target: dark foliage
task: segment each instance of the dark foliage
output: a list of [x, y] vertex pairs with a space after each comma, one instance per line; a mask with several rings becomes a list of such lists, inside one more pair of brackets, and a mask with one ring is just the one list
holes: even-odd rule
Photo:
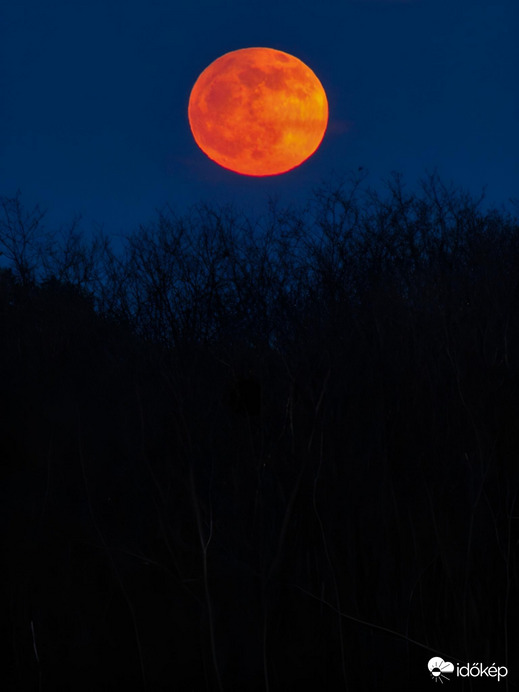
[[1, 200], [0, 248], [8, 262], [0, 272], [0, 434], [2, 538], [7, 567], [3, 622], [11, 660], [3, 690], [292, 690], [311, 683], [316, 689], [339, 690], [422, 689], [431, 684], [426, 662], [435, 654], [455, 663], [480, 662], [510, 667], [507, 689], [517, 689], [512, 657], [519, 644], [517, 617], [519, 602], [519, 220], [504, 210], [483, 210], [479, 201], [431, 176], [412, 194], [395, 175], [382, 195], [366, 188], [363, 180], [318, 193], [303, 212], [271, 209], [256, 222], [229, 209], [198, 208], [182, 219], [167, 211], [128, 238], [124, 251], [116, 255], [105, 238], [85, 239], [76, 220], [67, 234], [45, 232], [40, 208], [26, 213], [19, 197]]

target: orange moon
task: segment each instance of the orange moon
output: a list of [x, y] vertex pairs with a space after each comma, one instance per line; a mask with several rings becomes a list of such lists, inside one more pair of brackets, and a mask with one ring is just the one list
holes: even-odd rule
[[197, 144], [208, 157], [223, 167], [244, 175], [255, 176], [269, 176], [284, 173], [300, 165], [315, 152], [324, 137], [328, 120], [328, 103], [323, 86], [312, 70], [297, 58], [284, 52], [268, 48], [258, 47], [242, 49], [227, 53], [214, 61], [199, 76], [190, 94], [188, 116], [192, 133]]

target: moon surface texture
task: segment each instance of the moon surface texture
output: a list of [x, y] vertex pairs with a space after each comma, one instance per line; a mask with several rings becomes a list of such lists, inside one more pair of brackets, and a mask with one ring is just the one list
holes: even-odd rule
[[215, 60], [202, 72], [191, 91], [188, 109], [189, 122], [195, 141], [207, 156], [221, 166], [243, 175], [256, 176], [269, 176], [284, 173], [300, 165], [314, 153], [323, 139], [328, 121], [328, 103], [323, 86], [311, 69], [294, 56], [272, 48], [245, 48], [228, 53]]

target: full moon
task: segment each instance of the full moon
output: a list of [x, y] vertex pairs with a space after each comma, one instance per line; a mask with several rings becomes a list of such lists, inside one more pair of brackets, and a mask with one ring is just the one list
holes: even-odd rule
[[214, 61], [200, 74], [190, 94], [188, 116], [192, 133], [197, 144], [208, 157], [224, 168], [248, 176], [269, 176], [284, 173], [300, 165], [315, 152], [324, 137], [328, 120], [328, 104], [323, 86], [312, 70], [295, 57], [282, 51], [259, 47], [242, 49], [227, 53]]

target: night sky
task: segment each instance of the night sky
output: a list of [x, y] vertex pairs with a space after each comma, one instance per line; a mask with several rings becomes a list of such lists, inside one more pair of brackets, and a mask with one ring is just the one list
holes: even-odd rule
[[[488, 202], [499, 204], [519, 196], [519, 105], [517, 73], [519, 62], [519, 3], [515, 0], [281, 0], [247, 3], [240, 0], [197, 0], [181, 3], [170, 0], [19, 0], [2, 4], [0, 15], [0, 194], [10, 196], [20, 189], [26, 204], [46, 206], [50, 223], [65, 224], [75, 214], [82, 213], [84, 229], [101, 226], [110, 235], [127, 233], [153, 218], [156, 209], [168, 204], [180, 213], [197, 202], [247, 204], [260, 209], [270, 196], [285, 204], [301, 204], [314, 188], [364, 167], [374, 187], [397, 170], [411, 186], [428, 171], [436, 170], [443, 178], [478, 194], [485, 185]], [[250, 46], [266, 46], [294, 54], [315, 72], [327, 92], [330, 110], [329, 126], [321, 147], [310, 160], [287, 174], [265, 178], [244, 177], [219, 167], [198, 150], [188, 126], [187, 107], [192, 84], [208, 64], [226, 52]]]

